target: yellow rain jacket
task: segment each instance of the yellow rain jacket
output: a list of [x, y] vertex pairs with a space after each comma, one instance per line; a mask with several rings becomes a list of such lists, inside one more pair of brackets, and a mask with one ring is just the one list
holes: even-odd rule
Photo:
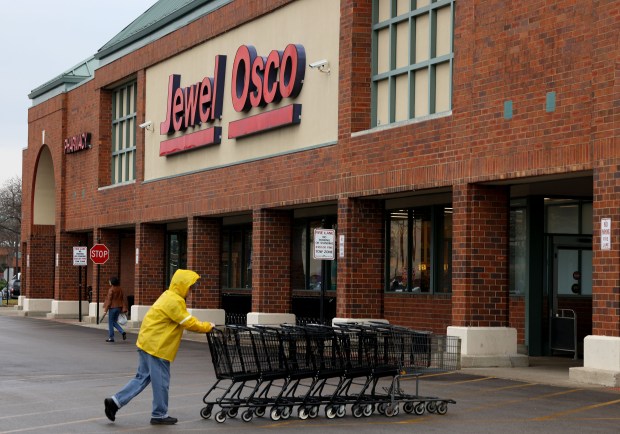
[[169, 289], [165, 291], [151, 307], [144, 318], [140, 330], [137, 341], [138, 348], [153, 356], [172, 362], [175, 358], [178, 350], [184, 329], [196, 332], [209, 333], [212, 328], [212, 324], [208, 322], [200, 322], [187, 311], [185, 300], [190, 287], [201, 277], [193, 271], [178, 269], [173, 276]]

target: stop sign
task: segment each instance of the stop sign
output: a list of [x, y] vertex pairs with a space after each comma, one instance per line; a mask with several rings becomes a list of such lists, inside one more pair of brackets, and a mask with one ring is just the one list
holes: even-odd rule
[[95, 244], [90, 251], [90, 257], [94, 264], [99, 264], [97, 265], [105, 264], [109, 258], [109, 250], [106, 245], [102, 244]]

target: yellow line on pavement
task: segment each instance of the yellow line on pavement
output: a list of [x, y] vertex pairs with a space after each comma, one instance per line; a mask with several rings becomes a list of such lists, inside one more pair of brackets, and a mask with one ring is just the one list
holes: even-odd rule
[[609, 401], [597, 404], [590, 405], [573, 409], [550, 414], [550, 415], [529, 419], [535, 421], [544, 421], [548, 420], [555, 419], [568, 415], [598, 408], [616, 404], [620, 403], [620, 399], [617, 400]]

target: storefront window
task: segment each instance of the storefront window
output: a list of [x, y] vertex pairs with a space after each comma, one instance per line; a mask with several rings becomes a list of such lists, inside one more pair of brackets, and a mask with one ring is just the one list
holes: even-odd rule
[[511, 209], [510, 214], [510, 256], [509, 275], [510, 293], [516, 295], [523, 295], [527, 293], [529, 287], [528, 282], [529, 271], [528, 268], [527, 242], [527, 207], [516, 207]]
[[[426, 293], [451, 293], [452, 212], [451, 207], [439, 207], [425, 207], [396, 210], [389, 212], [388, 271], [386, 287], [388, 291], [399, 292]], [[439, 247], [434, 250], [433, 246]]]
[[167, 254], [167, 282], [169, 284], [174, 273], [179, 269], [187, 269], [187, 232], [183, 231], [177, 232], [168, 232], [167, 237], [167, 246], [166, 250]]
[[222, 234], [221, 257], [221, 265], [220, 276], [222, 288], [229, 289], [251, 289], [252, 285], [252, 231], [250, 227], [242, 226], [244, 227], [231, 227], [223, 229]]
[[325, 290], [336, 290], [337, 268], [337, 261], [326, 261], [314, 259], [312, 253], [314, 249], [314, 229], [325, 227], [324, 219], [318, 220], [297, 220], [293, 228], [291, 276], [293, 290], [313, 290], [320, 291], [324, 283], [326, 285]]

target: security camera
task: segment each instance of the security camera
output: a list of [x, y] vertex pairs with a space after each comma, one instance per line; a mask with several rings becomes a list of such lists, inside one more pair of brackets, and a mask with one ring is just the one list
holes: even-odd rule
[[145, 129], [150, 130], [152, 126], [152, 121], [147, 121], [145, 122], [139, 125], [139, 126], [141, 129]]
[[309, 67], [313, 69], [317, 68], [322, 69], [327, 65], [328, 65], [328, 60], [324, 59], [314, 62], [309, 64]]

